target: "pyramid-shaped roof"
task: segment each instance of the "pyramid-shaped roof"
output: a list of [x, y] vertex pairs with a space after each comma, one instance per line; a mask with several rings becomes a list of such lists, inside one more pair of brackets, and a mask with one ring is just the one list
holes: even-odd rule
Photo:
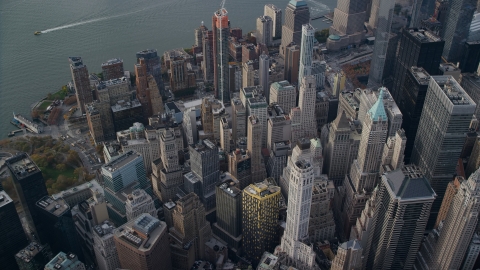
[[368, 114], [372, 120], [376, 121], [378, 120], [385, 121], [388, 119], [387, 116], [383, 103], [384, 87], [380, 87], [380, 92], [378, 98], [376, 102], [370, 109], [368, 112]]

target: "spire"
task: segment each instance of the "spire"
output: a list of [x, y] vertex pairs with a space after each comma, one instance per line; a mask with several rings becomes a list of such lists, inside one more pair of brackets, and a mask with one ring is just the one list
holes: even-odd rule
[[383, 102], [384, 90], [386, 88], [382, 87], [380, 88], [380, 92], [377, 100], [376, 103], [372, 106], [368, 112], [368, 114], [373, 121], [377, 121], [380, 117], [380, 120], [385, 121], [387, 120], [387, 115], [385, 111]]

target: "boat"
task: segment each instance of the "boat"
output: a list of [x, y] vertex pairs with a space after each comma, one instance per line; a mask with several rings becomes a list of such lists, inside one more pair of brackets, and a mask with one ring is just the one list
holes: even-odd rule
[[40, 31], [36, 31], [35, 30], [34, 35], [39, 35], [43, 33]]

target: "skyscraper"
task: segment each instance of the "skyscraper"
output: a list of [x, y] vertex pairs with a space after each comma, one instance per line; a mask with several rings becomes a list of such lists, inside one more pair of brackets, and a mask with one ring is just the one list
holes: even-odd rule
[[69, 57], [70, 67], [72, 78], [74, 84], [76, 97], [77, 97], [77, 105], [81, 112], [85, 114], [85, 104], [93, 101], [92, 88], [91, 90], [88, 70], [86, 65], [84, 65], [81, 57]]
[[228, 121], [226, 117], [222, 117], [220, 120], [220, 143], [221, 147], [225, 153], [229, 153], [231, 151], [230, 148], [230, 144], [231, 140], [230, 135], [230, 131]]
[[[23, 249], [18, 252], [15, 256], [19, 270], [42, 270], [45, 266], [53, 257], [48, 245], [41, 245], [36, 242], [31, 242]], [[4, 265], [2, 261], [2, 267]], [[6, 267], [8, 269], [8, 263]]]
[[276, 104], [272, 103], [268, 108], [267, 133], [267, 148], [270, 152], [273, 148], [273, 145], [277, 142], [284, 141], [288, 141], [291, 136], [291, 123], [290, 118], [282, 108]]
[[372, 28], [376, 28], [375, 33], [375, 43], [373, 51], [368, 82], [368, 86], [378, 86], [382, 85], [383, 77], [383, 72], [387, 54], [387, 50], [390, 38], [390, 34], [395, 0], [373, 0], [372, 5], [372, 10], [369, 24]]
[[284, 79], [293, 84], [298, 84], [299, 65], [300, 53], [300, 46], [296, 44], [292, 44], [290, 45], [289, 45], [284, 49], [285, 53], [284, 57], [285, 61]]
[[120, 262], [121, 268], [128, 269], [149, 270], [160, 269], [164, 269], [168, 270], [172, 269], [168, 236], [168, 230], [165, 222], [163, 222], [147, 214], [143, 214], [136, 219], [131, 221], [112, 231]]
[[100, 270], [107, 270], [120, 268], [120, 263], [117, 250], [115, 244], [113, 233], [115, 229], [114, 224], [106, 220], [103, 224], [93, 227], [94, 237], [94, 244], [95, 256], [97, 264]]
[[266, 99], [267, 104], [270, 104], [269, 97], [270, 99], [270, 86], [269, 79], [270, 65], [270, 61], [269, 56], [264, 53], [260, 55], [259, 60], [259, 83], [262, 87], [263, 93]]
[[132, 193], [127, 195], [127, 199], [125, 204], [127, 220], [130, 221], [136, 218], [142, 214], [147, 213], [154, 217], [157, 216], [154, 202], [151, 196], [142, 189], [135, 189]]
[[224, 104], [228, 104], [230, 101], [229, 76], [229, 69], [228, 60], [229, 54], [228, 45], [229, 29], [230, 29], [227, 10], [222, 5], [222, 8], [216, 11], [212, 19], [213, 42], [214, 62], [214, 76], [215, 94], [216, 98], [223, 102]]
[[456, 170], [456, 165], [463, 147], [465, 135], [469, 128], [471, 119], [476, 107], [475, 103], [452, 76], [432, 76], [428, 88], [416, 136], [411, 159], [411, 162], [419, 167], [429, 181], [438, 196], [432, 207], [429, 222], [426, 229], [431, 229], [435, 223], [445, 191], [449, 182], [451, 181]]
[[279, 8], [272, 4], [266, 4], [264, 8], [264, 16], [268, 16], [272, 18], [273, 24], [273, 29], [272, 34], [274, 39], [278, 39], [281, 37], [282, 31], [282, 12]]
[[277, 227], [281, 194], [280, 188], [267, 179], [262, 182], [252, 184], [245, 188], [242, 193], [242, 226], [243, 248], [246, 258], [250, 260], [255, 267], [258, 263], [262, 255], [266, 251], [273, 251], [278, 241]]
[[108, 60], [101, 65], [102, 68], [103, 80], [106, 81], [119, 78], [124, 77], [124, 71], [123, 60], [118, 58], [114, 58], [109, 60]]
[[469, 30], [477, 4], [477, 0], [453, 0], [448, 2], [449, 6], [443, 27], [441, 31], [441, 36], [444, 41], [445, 39], [445, 44], [443, 52], [443, 56], [447, 61], [455, 63], [459, 61], [461, 56], [461, 50], [468, 37]]
[[313, 48], [315, 37], [315, 30], [311, 24], [302, 25], [301, 38], [300, 64], [299, 71], [298, 79], [301, 85], [303, 81], [304, 77], [312, 75]]
[[247, 124], [247, 147], [248, 151], [251, 156], [251, 168], [252, 182], [254, 183], [259, 182], [266, 178], [266, 172], [261, 150], [262, 149], [263, 133], [263, 129], [262, 124], [259, 119], [255, 114], [248, 117]]
[[332, 262], [331, 270], [357, 270], [361, 269], [362, 261], [362, 253], [363, 249], [357, 240], [349, 240], [349, 241], [342, 243], [337, 250], [337, 254]]
[[[254, 97], [248, 98], [247, 103], [247, 114], [249, 117], [253, 115], [257, 116], [257, 120], [260, 124], [261, 128], [260, 128], [262, 132], [261, 137], [257, 137], [260, 139], [261, 147], [263, 148], [267, 146], [267, 124], [266, 126], [268, 115], [268, 105], [264, 96], [260, 95], [255, 95]], [[247, 121], [247, 131], [248, 129], [248, 119]], [[247, 136], [248, 138], [248, 131]]]
[[156, 191], [163, 203], [167, 202], [174, 199], [178, 187], [182, 186], [183, 182], [182, 171], [179, 165], [178, 149], [175, 140], [175, 135], [173, 129], [165, 129], [160, 135], [161, 162], [163, 166], [157, 166], [157, 175], [152, 177], [154, 187]]
[[63, 269], [82, 270], [86, 270], [85, 264], [81, 262], [76, 254], [70, 253], [67, 254], [63, 252], [59, 252], [53, 259], [46, 264], [44, 270], [54, 270]]
[[147, 118], [153, 115], [157, 115], [164, 112], [164, 105], [159, 91], [160, 85], [152, 74], [149, 74], [148, 67], [149, 62], [147, 62], [145, 58], [140, 58], [138, 63], [135, 65], [135, 69], [137, 92], [137, 97], [141, 104], [144, 111], [144, 118]]
[[232, 112], [233, 116], [232, 117], [232, 138], [235, 143], [238, 139], [242, 137], [246, 137], [246, 109], [239, 98], [233, 98], [231, 102]]
[[398, 169], [384, 174], [381, 181], [376, 195], [378, 204], [375, 210], [370, 230], [370, 237], [371, 241], [364, 249], [366, 264], [367, 269], [411, 269], [415, 261], [417, 251], [422, 241], [424, 232], [428, 219], [429, 211], [436, 196], [427, 179], [420, 174], [415, 170], [408, 167], [402, 169]]
[[269, 46], [271, 45], [273, 37], [273, 21], [271, 17], [263, 15], [257, 18], [256, 27], [256, 39], [257, 43], [260, 43]]
[[457, 193], [454, 198], [443, 224], [433, 231], [429, 237], [438, 230], [438, 237], [435, 237], [431, 246], [427, 246], [427, 241], [418, 254], [416, 265], [417, 269], [459, 269], [468, 247], [468, 244], [472, 238], [478, 221], [478, 217], [480, 206], [480, 170], [478, 170], [470, 176], [467, 181], [463, 181]]
[[15, 254], [25, 247], [28, 244], [27, 239], [18, 215], [13, 201], [5, 191], [0, 191], [0, 248], [1, 252], [0, 261], [0, 265], [6, 269], [19, 269], [15, 259]]
[[398, 55], [396, 58], [394, 67], [393, 86], [391, 92], [395, 100], [399, 101], [403, 95], [404, 86], [403, 85], [409, 69], [413, 66], [422, 67], [428, 74], [433, 75], [437, 74], [443, 50], [444, 41], [434, 34], [427, 30], [407, 29], [403, 29], [400, 39], [398, 51]]
[[146, 71], [148, 75], [152, 75], [159, 89], [162, 90], [163, 84], [161, 77], [161, 59], [158, 55], [156, 49], [145, 49], [147, 50], [140, 51], [136, 53], [137, 63], [140, 63], [141, 58], [142, 59], [146, 66]]
[[316, 85], [314, 76], [309, 75], [305, 77], [300, 81], [299, 100], [299, 106], [301, 113], [301, 122], [302, 136], [305, 137], [312, 138], [317, 137], [317, 129], [315, 116], [316, 94]]
[[240, 190], [251, 184], [251, 161], [250, 154], [247, 150], [237, 148], [228, 154], [229, 171], [230, 175], [238, 181], [237, 185]]
[[34, 236], [43, 244], [46, 242], [45, 233], [47, 229], [42, 225], [39, 209], [36, 206], [36, 202], [48, 195], [48, 194], [44, 179], [40, 170], [37, 166], [26, 153], [21, 153], [6, 160], [5, 163], [13, 179], [15, 190], [19, 197], [20, 204], [21, 204], [29, 227]]
[[254, 78], [255, 73], [254, 70], [254, 62], [250, 60], [248, 61], [243, 63], [242, 66], [242, 88], [254, 86], [255, 85]]
[[334, 11], [334, 17], [333, 24], [330, 28], [329, 35], [337, 35], [340, 39], [327, 39], [327, 49], [332, 50], [338, 50], [346, 47], [349, 45], [358, 45], [364, 40], [365, 32], [363, 26], [366, 16], [367, 1], [365, 0], [357, 1], [359, 0], [341, 0], [337, 2], [337, 6]]
[[[310, 214], [309, 229], [309, 240], [313, 243], [334, 238], [335, 230], [335, 225], [332, 208], [332, 202], [334, 198], [334, 191], [335, 187], [333, 181], [329, 180], [327, 174], [323, 174], [318, 177], [317, 175], [312, 190], [312, 198]], [[315, 142], [319, 143], [318, 138]]]
[[306, 2], [302, 0], [291, 0], [287, 6], [285, 10], [285, 21], [282, 27], [282, 40], [280, 48], [280, 54], [285, 57], [286, 53], [286, 49], [293, 41], [296, 45], [301, 43], [301, 36], [302, 26], [310, 22], [310, 12]]
[[204, 31], [203, 34], [202, 47], [203, 45], [203, 53], [204, 59], [202, 62], [203, 78], [205, 81], [210, 82], [214, 81], [214, 52], [213, 48], [214, 44], [213, 39], [213, 32], [211, 31]]
[[291, 109], [296, 106], [296, 92], [295, 87], [291, 85], [288, 81], [284, 80], [286, 81], [275, 82], [271, 84], [269, 93], [270, 95], [269, 102], [278, 104], [283, 110], [287, 114], [289, 114]]

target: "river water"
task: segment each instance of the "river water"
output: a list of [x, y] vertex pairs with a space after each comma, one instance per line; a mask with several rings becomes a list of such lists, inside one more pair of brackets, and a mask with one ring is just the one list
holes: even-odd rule
[[[5, 138], [8, 132], [16, 128], [10, 124], [13, 110], [30, 118], [30, 106], [50, 93], [56, 92], [71, 79], [68, 61], [68, 56], [81, 56], [90, 72], [101, 72], [101, 62], [115, 57], [123, 59], [126, 70], [133, 70], [136, 52], [148, 48], [155, 48], [161, 55], [166, 50], [181, 47], [191, 47], [194, 41], [194, 30], [203, 21], [210, 30], [213, 12], [219, 8], [221, 0], [138, 0], [134, 1], [116, 0], [0, 0], [0, 138]], [[256, 17], [263, 15], [263, 6], [269, 2], [284, 10], [289, 1], [284, 0], [246, 0], [238, 1], [227, 0], [226, 6], [232, 27], [241, 27], [245, 33], [256, 29]], [[308, 5], [316, 12], [324, 14], [332, 11], [336, 4], [336, 0], [307, 0]], [[320, 19], [311, 22], [313, 26], [319, 30], [329, 26]], [[33, 35], [34, 31], [45, 31], [40, 37]]]

